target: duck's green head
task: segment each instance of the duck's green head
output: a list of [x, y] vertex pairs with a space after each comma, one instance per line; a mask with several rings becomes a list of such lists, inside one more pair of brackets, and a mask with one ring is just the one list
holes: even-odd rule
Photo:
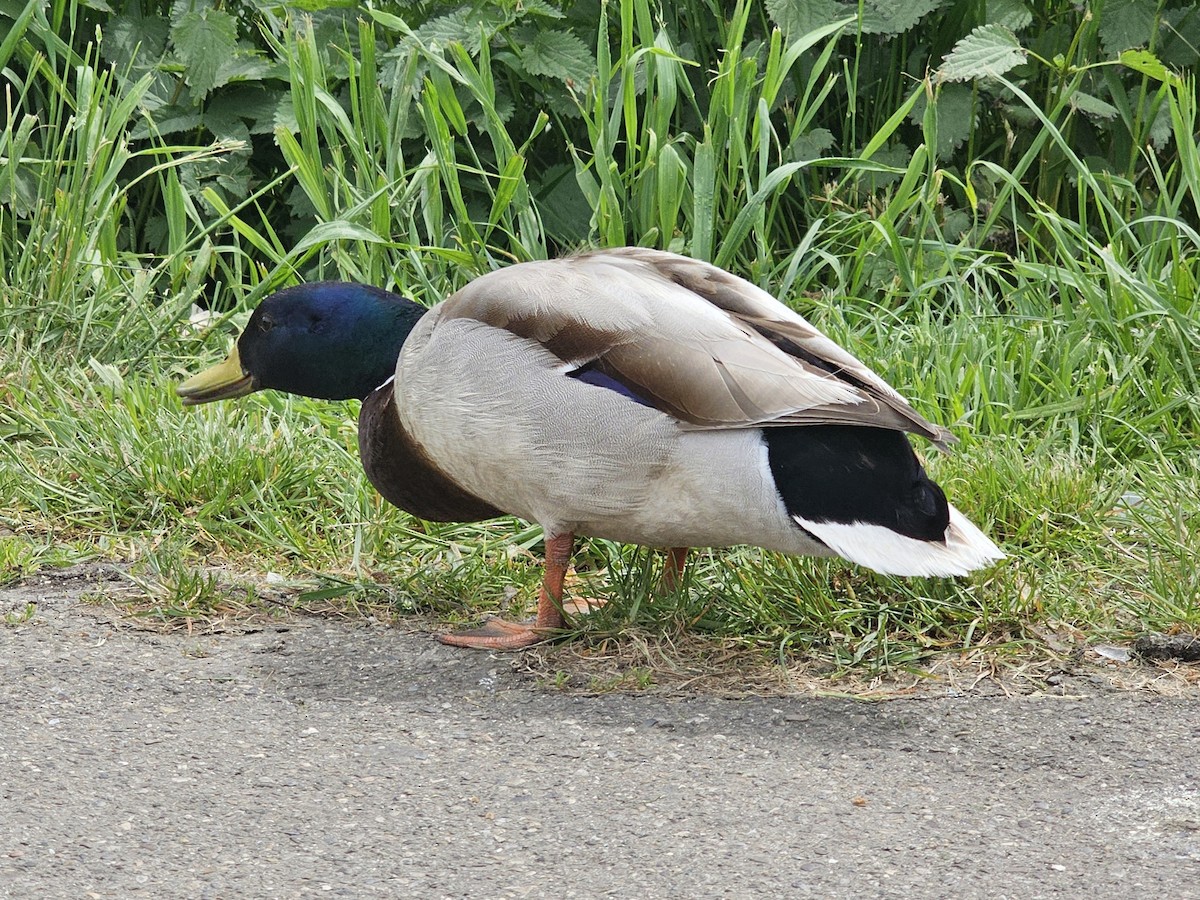
[[426, 309], [405, 298], [373, 286], [344, 282], [324, 282], [299, 285], [268, 296], [256, 309], [226, 360], [176, 387], [185, 405], [194, 405], [268, 389], [320, 399], [362, 399], [394, 374], [402, 343]]

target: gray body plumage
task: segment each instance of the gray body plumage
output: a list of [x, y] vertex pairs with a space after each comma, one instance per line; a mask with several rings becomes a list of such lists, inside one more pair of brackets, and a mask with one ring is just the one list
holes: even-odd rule
[[[884, 381], [793, 312], [757, 287], [704, 263], [662, 252], [628, 248], [509, 267], [480, 277], [430, 311], [409, 334], [396, 368], [395, 396], [402, 427], [455, 483], [501, 510], [543, 524], [547, 534], [575, 533], [657, 546], [723, 546], [746, 543], [794, 554], [843, 556], [884, 572], [925, 575], [960, 574], [1002, 556], [993, 544], [953, 508], [945, 541], [918, 541], [869, 523], [801, 521], [788, 511], [772, 478], [763, 428], [832, 423], [917, 433], [941, 445], [953, 440], [948, 431], [925, 420]], [[588, 365], [652, 400], [653, 407], [569, 375]]]

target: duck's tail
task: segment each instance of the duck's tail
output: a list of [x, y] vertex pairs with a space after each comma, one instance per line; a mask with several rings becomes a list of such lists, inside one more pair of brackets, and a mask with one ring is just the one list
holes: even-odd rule
[[935, 577], [964, 575], [1004, 558], [1005, 554], [986, 535], [955, 508], [949, 506], [950, 519], [943, 541], [920, 540], [900, 534], [884, 526], [864, 523], [816, 522], [794, 517], [799, 525], [819, 539], [840, 556], [878, 572], [889, 575]]

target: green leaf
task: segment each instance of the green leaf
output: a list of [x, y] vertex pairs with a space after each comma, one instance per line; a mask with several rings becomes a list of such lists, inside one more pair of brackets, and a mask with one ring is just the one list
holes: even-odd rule
[[766, 6], [769, 16], [790, 41], [796, 39], [841, 17], [844, 11], [841, 3], [836, 0], [766, 0]]
[[262, 80], [272, 74], [273, 69], [270, 63], [256, 55], [245, 53], [239, 53], [221, 66], [218, 72], [218, 84], [257, 82]]
[[561, 163], [544, 170], [534, 186], [537, 203], [547, 235], [552, 235], [556, 240], [567, 243], [577, 243], [586, 239], [592, 210], [574, 175], [574, 167]]
[[489, 225], [494, 226], [498, 223], [511, 204], [519, 189], [526, 185], [524, 176], [526, 163], [525, 158], [518, 154], [514, 154], [509, 159], [499, 177], [496, 193], [489, 216]]
[[986, 24], [997, 24], [1008, 28], [1014, 32], [1019, 31], [1029, 26], [1033, 20], [1032, 13], [1021, 0], [987, 0]]
[[565, 81], [587, 82], [595, 68], [594, 55], [579, 37], [570, 32], [551, 29], [537, 31], [533, 39], [521, 47], [521, 61], [526, 72], [532, 75], [545, 76]]
[[333, 241], [356, 240], [371, 243], [387, 243], [386, 239], [364, 226], [342, 219], [338, 219], [317, 224], [297, 242], [292, 252], [292, 256], [298, 256], [310, 248], [322, 246]]
[[38, 9], [37, 5], [31, 2], [17, 15], [11, 25], [6, 25], [6, 34], [0, 42], [0, 70], [6, 66], [17, 45], [23, 37], [25, 32]]
[[416, 30], [415, 35], [424, 47], [443, 49], [450, 43], [458, 42], [473, 56], [478, 55], [481, 49], [482, 40], [490, 40], [502, 27], [511, 21], [499, 6], [486, 3], [475, 10], [463, 8], [451, 13], [428, 20]]
[[171, 36], [176, 54], [186, 67], [185, 79], [197, 100], [202, 99], [208, 92], [224, 83], [220, 75], [222, 69], [230, 62], [237, 51], [237, 27], [235, 18], [220, 10], [208, 8], [184, 14], [172, 28]]
[[37, 182], [29, 171], [18, 161], [24, 159], [39, 119], [31, 114], [25, 114], [14, 132], [11, 123], [0, 135], [0, 142], [9, 158], [9, 164], [0, 167], [0, 205], [10, 205], [18, 217], [29, 216], [37, 200]]
[[[950, 83], [942, 85], [936, 93], [935, 102], [937, 117], [937, 141], [936, 154], [938, 159], [946, 159], [969, 138], [975, 123], [973, 91], [968, 85]], [[914, 106], [909, 118], [914, 124], [921, 125], [927, 105], [923, 95]]]
[[409, 35], [413, 33], [405, 20], [394, 14], [378, 10], [371, 9], [369, 12], [372, 19], [387, 29], [405, 35]]
[[1149, 130], [1148, 136], [1151, 143], [1156, 149], [1161, 150], [1170, 145], [1174, 136], [1171, 119], [1169, 104], [1163, 103], [1158, 106], [1154, 121]]
[[279, 93], [258, 83], [253, 84], [234, 84], [226, 87], [220, 92], [219, 105], [226, 107], [234, 114], [247, 122], [251, 133], [260, 134], [270, 134], [274, 128], [276, 112], [280, 99]]
[[230, 104], [220, 103], [212, 103], [204, 109], [203, 124], [216, 140], [227, 141], [238, 141], [248, 145], [250, 141], [250, 131], [246, 124], [238, 115], [237, 111]]
[[[897, 144], [881, 148], [873, 152], [867, 165], [863, 165], [855, 171], [864, 190], [870, 193], [897, 183], [903, 178], [912, 158], [912, 151], [902, 144]], [[924, 152], [919, 145], [918, 150]]]
[[983, 77], [1001, 75], [1024, 62], [1026, 53], [1011, 30], [1001, 25], [991, 24], [977, 27], [968, 35], [959, 41], [945, 58], [938, 72], [938, 78], [943, 81], [965, 81]]
[[833, 147], [835, 143], [834, 135], [826, 128], [816, 128], [796, 136], [789, 147], [789, 159], [797, 161], [810, 160], [818, 158], [827, 150]]
[[164, 55], [169, 33], [168, 23], [162, 18], [157, 16], [146, 17], [122, 14], [109, 19], [104, 30], [104, 39], [101, 45], [102, 54], [107, 61], [115, 64], [119, 71], [132, 65], [136, 57], [143, 68], [158, 61]]
[[[862, 7], [861, 31], [865, 34], [899, 35], [909, 30], [927, 14], [941, 5], [943, 0], [865, 0]], [[858, 4], [848, 4], [842, 8], [843, 14], [857, 15]]]
[[292, 97], [286, 94], [279, 97], [274, 114], [274, 130], [282, 129], [291, 135], [299, 132], [299, 125]]
[[1105, 101], [1081, 91], [1077, 91], [1071, 95], [1070, 101], [1071, 106], [1094, 118], [1113, 119], [1118, 116], [1118, 109], [1113, 105]]
[[1148, 0], [1106, 0], [1103, 10], [1103, 15], [1099, 17], [1098, 32], [1105, 50], [1112, 55], [1131, 48], [1149, 45], [1156, 29], [1156, 4]]
[[480, 33], [478, 27], [471, 27], [468, 23], [468, 14], [466, 10], [459, 10], [446, 15], [432, 18], [416, 29], [415, 36], [424, 47], [439, 50], [454, 42], [460, 43], [473, 55], [478, 55], [480, 48]]
[[1173, 82], [1176, 78], [1152, 52], [1145, 50], [1128, 50], [1120, 54], [1120, 63], [1144, 75], [1161, 82]]
[[689, 251], [692, 256], [710, 262], [712, 257], [716, 211], [715, 185], [716, 181], [716, 152], [709, 124], [704, 125], [704, 138], [697, 146], [694, 153], [693, 174], [693, 237]]
[[771, 18], [790, 40], [801, 37], [839, 18], [848, 17], [856, 19], [863, 34], [897, 35], [909, 31], [927, 14], [945, 4], [946, 0], [863, 0], [861, 8], [858, 2], [839, 2], [835, 0], [767, 0], [766, 7]]
[[565, 13], [544, 0], [524, 0], [520, 5], [520, 9], [523, 15], [537, 15], [550, 18], [560, 19], [565, 18]]
[[1200, 6], [1194, 6], [1189, 9], [1162, 10], [1161, 27], [1158, 41], [1155, 46], [1159, 57], [1167, 64], [1177, 69], [1193, 67], [1200, 61]]
[[160, 107], [156, 110], [152, 121], [148, 117], [134, 126], [129, 133], [132, 138], [140, 140], [153, 135], [165, 137], [193, 131], [202, 125], [202, 117], [195, 107], [184, 108], [178, 105]]

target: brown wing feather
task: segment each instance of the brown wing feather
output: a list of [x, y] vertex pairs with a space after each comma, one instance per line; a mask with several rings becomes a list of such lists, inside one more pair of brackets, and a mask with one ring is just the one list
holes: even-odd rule
[[580, 366], [599, 359], [612, 348], [627, 343], [635, 334], [651, 329], [653, 321], [648, 311], [605, 304], [603, 283], [586, 269], [571, 264], [586, 257], [569, 257], [564, 259], [526, 263], [494, 271], [474, 280], [443, 302], [442, 318], [473, 318], [543, 345], [570, 366]]
[[839, 379], [858, 389], [871, 401], [851, 410], [826, 407], [805, 410], [796, 415], [780, 417], [779, 424], [798, 423], [803, 420], [833, 424], [869, 424], [921, 434], [940, 446], [957, 440], [949, 430], [931, 423], [914, 410], [903, 397], [862, 363], [799, 316], [757, 287], [717, 267], [684, 257], [637, 248], [628, 248], [628, 255], [660, 271], [662, 275], [729, 313], [733, 318], [754, 330], [810, 369]]
[[677, 255], [640, 248], [624, 248], [501, 269], [473, 281], [443, 304], [442, 317], [471, 317], [543, 345], [560, 361], [564, 371], [592, 364], [691, 428], [730, 428], [801, 424], [854, 424], [920, 433], [940, 445], [955, 440], [947, 430], [929, 423], [876, 374], [766, 292], [716, 267]]

